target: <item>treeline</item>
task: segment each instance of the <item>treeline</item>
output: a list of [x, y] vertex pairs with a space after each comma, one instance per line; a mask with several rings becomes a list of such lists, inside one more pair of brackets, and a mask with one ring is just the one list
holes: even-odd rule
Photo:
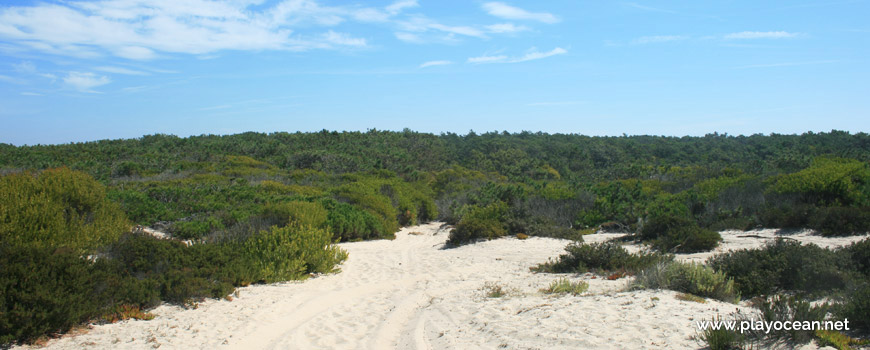
[[[688, 252], [712, 249], [721, 239], [717, 230], [763, 227], [812, 228], [830, 236], [870, 232], [870, 136], [836, 131], [821, 134], [732, 136], [713, 134], [702, 137], [594, 137], [537, 133], [431, 134], [371, 130], [367, 132], [338, 132], [213, 135], [184, 138], [155, 134], [137, 139], [18, 147], [0, 144], [0, 247], [4, 261], [0, 268], [0, 342], [21, 341], [64, 330], [76, 323], [155, 306], [160, 301], [188, 304], [204, 297], [225, 297], [235, 286], [305, 277], [308, 273], [329, 272], [345, 257], [331, 242], [392, 238], [399, 227], [437, 219], [457, 225], [448, 242], [453, 245], [518, 233], [582, 240], [582, 235], [598, 229], [626, 231], [663, 252]], [[192, 245], [128, 232], [133, 225], [150, 226], [170, 233], [176, 239], [193, 241]]]

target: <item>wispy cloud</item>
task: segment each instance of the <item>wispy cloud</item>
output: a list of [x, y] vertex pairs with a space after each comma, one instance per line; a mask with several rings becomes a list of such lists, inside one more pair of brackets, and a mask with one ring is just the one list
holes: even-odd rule
[[394, 34], [396, 38], [402, 41], [410, 43], [423, 43], [424, 41], [419, 35], [411, 33], [405, 32], [396, 32]]
[[24, 73], [31, 74], [36, 73], [36, 67], [32, 62], [28, 61], [23, 61], [23, 62], [16, 64], [12, 65], [14, 70], [20, 73]]
[[495, 56], [489, 55], [468, 58], [466, 62], [475, 64], [496, 63], [517, 63], [541, 59], [557, 55], [565, 54], [569, 51], [560, 47], [557, 47], [552, 50], [547, 52], [540, 52], [534, 48], [530, 49], [527, 53], [522, 56], [516, 57], [511, 57], [504, 55], [499, 55]]
[[392, 4], [387, 6], [385, 9], [388, 13], [392, 15], [396, 15], [403, 11], [404, 9], [411, 8], [419, 6], [418, 2], [415, 0], [400, 0], [402, 1], [397, 1]]
[[64, 83], [73, 88], [81, 92], [95, 93], [96, 91], [92, 90], [93, 88], [108, 84], [112, 81], [106, 76], [101, 76], [91, 72], [83, 72], [73, 71], [63, 78]]
[[338, 45], [345, 46], [365, 47], [367, 44], [366, 40], [362, 38], [355, 38], [345, 33], [339, 33], [331, 30], [324, 34], [324, 38], [327, 42]]
[[136, 75], [141, 76], [150, 75], [150, 73], [136, 70], [129, 69], [121, 67], [109, 66], [103, 66], [94, 68], [94, 70], [110, 73], [129, 75]]
[[487, 2], [482, 5], [483, 9], [490, 15], [501, 18], [515, 20], [528, 20], [537, 21], [550, 24], [559, 22], [561, 20], [556, 16], [546, 12], [532, 12], [500, 2]]
[[43, 94], [31, 92], [21, 92], [20, 95], [25, 96], [44, 96]]
[[523, 56], [519, 58], [512, 61], [513, 62], [522, 62], [534, 60], [541, 59], [557, 55], [566, 54], [568, 51], [560, 47], [557, 47], [552, 50], [548, 52], [538, 52], [534, 49], [531, 50]]
[[688, 36], [676, 35], [658, 35], [656, 36], [645, 36], [637, 38], [632, 41], [633, 44], [648, 44], [669, 42], [685, 40], [690, 38]]
[[793, 38], [799, 35], [796, 33], [792, 33], [784, 31], [769, 31], [765, 32], [751, 31], [744, 31], [742, 32], [731, 33], [724, 36], [725, 39], [774, 39]]
[[415, 0], [400, 0], [383, 8], [352, 6], [324, 6], [313, 0], [283, 0], [255, 9], [249, 6], [260, 1], [231, 1], [223, 2], [200, 0], [180, 1], [104, 0], [88, 2], [35, 3], [29, 6], [11, 6], [0, 8], [0, 40], [24, 50], [34, 50], [52, 54], [88, 58], [110, 55], [133, 60], [151, 60], [170, 54], [184, 54], [203, 55], [225, 50], [256, 51], [261, 50], [279, 50], [300, 51], [365, 46], [365, 39], [355, 38], [350, 35], [320, 28], [331, 27], [347, 21], [378, 22], [390, 20], [406, 9], [418, 6]]
[[418, 67], [420, 68], [424, 68], [434, 66], [449, 65], [454, 63], [452, 61], [444, 60], [437, 60], [435, 61], [428, 61], [423, 63]]
[[485, 27], [489, 33], [513, 33], [525, 31], [529, 30], [529, 28], [523, 25], [518, 26], [512, 23], [503, 23], [499, 24], [495, 24], [486, 26]]
[[468, 63], [480, 64], [485, 63], [490, 63], [505, 62], [508, 60], [508, 56], [503, 55], [493, 56], [488, 56], [483, 56], [471, 57], [467, 59]]

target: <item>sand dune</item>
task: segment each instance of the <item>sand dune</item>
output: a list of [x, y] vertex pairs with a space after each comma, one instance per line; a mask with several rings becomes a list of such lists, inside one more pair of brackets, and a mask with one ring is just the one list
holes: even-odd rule
[[[394, 241], [373, 241], [341, 244], [351, 254], [341, 273], [318, 277], [306, 281], [240, 288], [234, 300], [207, 300], [193, 310], [163, 305], [152, 312], [158, 316], [152, 321], [127, 321], [94, 327], [87, 333], [50, 341], [48, 348], [102, 349], [137, 348], [318, 349], [694, 349], [702, 346], [692, 338], [696, 334], [695, 321], [729, 313], [746, 307], [712, 300], [704, 304], [675, 299], [677, 293], [669, 291], [621, 291], [629, 279], [610, 281], [589, 275], [565, 275], [574, 280], [586, 280], [590, 285], [589, 291], [579, 296], [551, 296], [538, 291], [562, 275], [532, 274], [528, 268], [560, 254], [568, 241], [540, 238], [521, 240], [506, 238], [446, 250], [442, 248], [449, 231], [438, 222], [402, 229]], [[739, 247], [760, 246], [773, 231], [759, 231], [754, 233], [725, 233], [725, 244], [719, 251]], [[794, 236], [826, 245], [842, 245], [860, 238], [826, 239], [802, 234]], [[483, 287], [488, 283], [497, 283], [511, 292], [500, 298], [487, 298]], [[600, 241], [617, 236], [613, 234], [587, 235], [587, 241]], [[704, 259], [704, 254], [680, 257], [689, 260]]]

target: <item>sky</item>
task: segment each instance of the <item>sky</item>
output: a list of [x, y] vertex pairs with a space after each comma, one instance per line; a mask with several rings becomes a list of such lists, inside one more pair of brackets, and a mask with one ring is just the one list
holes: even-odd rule
[[442, 132], [535, 131], [592, 135], [627, 135], [782, 134], [844, 130], [854, 133], [870, 131], [870, 0], [710, 1], [580, 1], [395, 0], [381, 1], [274, 0], [159, 0], [35, 1], [5, 0], [0, 5], [0, 142], [16, 145], [53, 144], [136, 137], [158, 133], [182, 136], [256, 132], [340, 130], [412, 130], [437, 134]]

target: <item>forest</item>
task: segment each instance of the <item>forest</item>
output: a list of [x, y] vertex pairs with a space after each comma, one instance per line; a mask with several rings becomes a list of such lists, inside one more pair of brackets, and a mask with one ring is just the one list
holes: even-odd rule
[[[56, 145], [15, 146], [0, 143], [0, 344], [25, 342], [66, 331], [81, 323], [148, 316], [146, 310], [163, 302], [192, 306], [204, 298], [230, 298], [235, 286], [306, 278], [314, 274], [334, 272], [347, 255], [333, 243], [392, 238], [400, 227], [439, 219], [455, 226], [448, 243], [454, 246], [516, 234], [572, 239], [579, 244], [585, 235], [598, 231], [628, 231], [630, 240], [643, 242], [661, 254], [709, 251], [718, 245], [721, 230], [748, 230], [756, 228], [811, 229], [828, 237], [870, 233], [870, 135], [842, 132], [737, 136], [713, 133], [700, 137], [631, 136], [609, 137], [523, 132], [501, 132], [433, 135], [405, 130], [400, 132], [372, 130], [366, 132], [260, 133], [182, 137], [158, 134], [139, 138]], [[779, 290], [773, 287], [751, 287], [723, 256], [713, 268], [737, 280], [737, 287], [756, 295]], [[866, 267], [850, 267], [859, 282], [842, 283], [843, 293], [870, 293]], [[161, 240], [132, 229], [138, 225], [166, 231], [179, 240]], [[867, 244], [849, 251], [856, 264], [867, 264]], [[848, 311], [868, 319], [870, 307], [865, 300]]]

